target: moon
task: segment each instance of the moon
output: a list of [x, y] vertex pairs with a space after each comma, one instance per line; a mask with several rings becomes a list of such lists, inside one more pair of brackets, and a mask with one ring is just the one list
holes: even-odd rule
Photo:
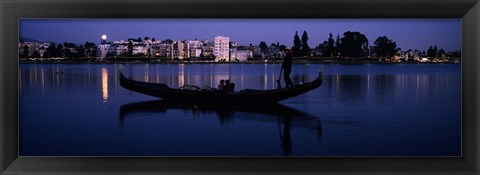
[[104, 41], [107, 37], [106, 35], [102, 35], [101, 37]]

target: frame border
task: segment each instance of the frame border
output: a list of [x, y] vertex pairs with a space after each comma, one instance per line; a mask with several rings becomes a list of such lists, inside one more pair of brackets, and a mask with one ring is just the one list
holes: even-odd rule
[[[0, 151], [0, 174], [136, 174], [245, 174], [316, 174], [320, 173], [347, 174], [428, 174], [480, 174], [479, 137], [479, 93], [480, 26], [480, 0], [317, 0], [239, 0], [203, 0], [199, 1], [191, 0], [78, 0], [0, 0]], [[17, 55], [18, 18], [73, 18], [462, 18], [462, 90], [462, 157], [391, 157], [277, 157], [111, 157], [18, 157], [18, 64]]]

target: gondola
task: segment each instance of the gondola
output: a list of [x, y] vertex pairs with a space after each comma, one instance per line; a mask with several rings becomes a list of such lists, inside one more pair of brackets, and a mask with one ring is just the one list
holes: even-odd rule
[[317, 78], [313, 81], [301, 84], [288, 88], [282, 88], [267, 90], [259, 90], [247, 89], [236, 92], [225, 92], [210, 90], [197, 90], [177, 89], [168, 87], [166, 84], [160, 83], [152, 83], [133, 80], [125, 77], [121, 71], [120, 76], [120, 85], [125, 88], [136, 92], [164, 99], [170, 101], [196, 103], [205, 103], [228, 104], [253, 104], [276, 103], [280, 101], [300, 95], [320, 87], [323, 81], [322, 78], [322, 72], [320, 71]]

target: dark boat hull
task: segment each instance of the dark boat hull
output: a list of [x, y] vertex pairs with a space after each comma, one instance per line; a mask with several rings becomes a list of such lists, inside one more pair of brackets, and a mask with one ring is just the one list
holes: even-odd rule
[[122, 87], [143, 94], [161, 98], [169, 101], [195, 103], [212, 103], [241, 104], [264, 103], [274, 103], [293, 97], [300, 95], [317, 88], [323, 83], [321, 71], [318, 76], [314, 81], [295, 86], [291, 88], [268, 90], [246, 90], [238, 92], [226, 92], [194, 90], [173, 89], [164, 84], [143, 82], [126, 78], [121, 72], [120, 79], [120, 83]]

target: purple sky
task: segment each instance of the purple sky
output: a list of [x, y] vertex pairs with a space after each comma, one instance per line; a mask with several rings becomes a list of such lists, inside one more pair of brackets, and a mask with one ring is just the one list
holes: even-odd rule
[[330, 31], [336, 37], [337, 33], [341, 36], [346, 31], [357, 31], [366, 35], [369, 40], [369, 45], [373, 45], [376, 38], [384, 35], [396, 42], [402, 50], [413, 49], [426, 50], [431, 45], [436, 44], [438, 48], [444, 48], [447, 52], [461, 49], [461, 19], [20, 19], [20, 37], [28, 38], [45, 41], [82, 43], [91, 42], [99, 43], [102, 34], [108, 35], [108, 41], [142, 37], [142, 40], [145, 36], [159, 40], [170, 39], [174, 40], [197, 39], [203, 40], [207, 39], [211, 40], [218, 35], [230, 36], [230, 41], [237, 41], [240, 45], [259, 44], [261, 40], [269, 44], [279, 42], [289, 47], [293, 46], [293, 37], [296, 30], [300, 36], [303, 31], [307, 31], [309, 38], [309, 46], [313, 48], [328, 38]]

